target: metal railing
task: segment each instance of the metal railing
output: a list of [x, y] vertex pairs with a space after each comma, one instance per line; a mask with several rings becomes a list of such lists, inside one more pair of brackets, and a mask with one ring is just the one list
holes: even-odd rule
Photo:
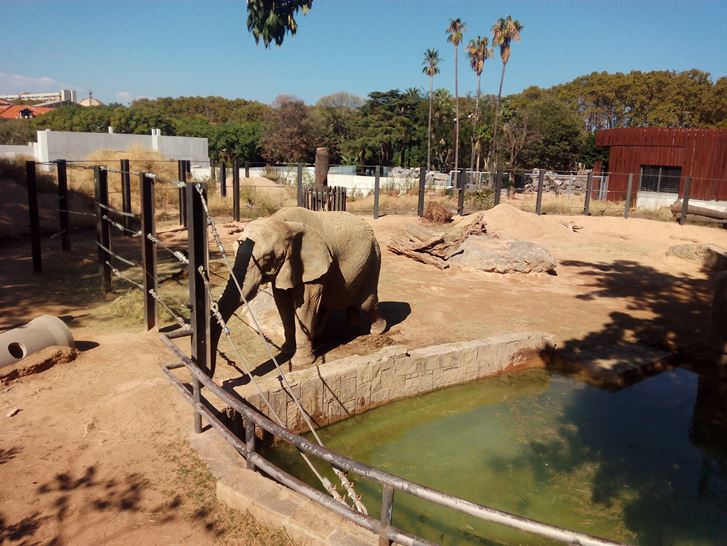
[[[195, 423], [202, 417], [245, 458], [248, 470], [258, 469], [282, 484], [342, 516], [348, 520], [377, 534], [380, 538], [380, 545], [389, 545], [393, 542], [409, 546], [429, 546], [433, 543], [391, 526], [395, 490], [477, 518], [565, 543], [586, 546], [617, 546], [619, 543], [557, 527], [459, 498], [385, 472], [336, 453], [278, 425], [254, 408], [247, 405], [211, 380], [172, 340], [179, 337], [192, 335], [192, 330], [179, 330], [178, 333], [161, 334], [162, 341], [178, 358], [180, 362], [163, 365], [164, 374], [194, 408]], [[379, 484], [383, 487], [380, 519], [359, 513], [296, 478], [256, 452], [256, 428], [263, 430], [303, 452], [316, 457], [345, 472], [350, 472]], [[201, 393], [202, 386], [241, 416], [245, 432], [244, 442], [223, 423], [219, 412]], [[184, 366], [192, 375], [193, 385], [189, 388], [171, 371]]]

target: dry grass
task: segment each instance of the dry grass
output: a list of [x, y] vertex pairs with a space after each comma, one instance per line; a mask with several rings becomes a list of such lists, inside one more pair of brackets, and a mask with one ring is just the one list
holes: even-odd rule
[[[178, 209], [178, 189], [163, 181], [178, 181], [177, 160], [167, 160], [156, 152], [135, 147], [123, 152], [115, 151], [101, 150], [91, 154], [81, 163], [68, 164], [68, 177], [69, 189], [91, 196], [95, 195], [95, 187], [93, 166], [100, 165], [112, 170], [120, 171], [120, 159], [128, 159], [131, 173], [148, 172], [155, 174], [157, 178], [155, 185], [155, 205], [158, 211], [162, 212], [168, 209]], [[117, 208], [121, 208], [121, 174], [109, 171], [108, 178], [109, 201], [111, 206]], [[132, 210], [135, 214], [140, 212], [139, 183], [138, 174], [131, 174]]]
[[436, 201], [429, 201], [424, 212], [424, 219], [434, 223], [440, 224], [447, 223], [452, 221], [453, 213]]

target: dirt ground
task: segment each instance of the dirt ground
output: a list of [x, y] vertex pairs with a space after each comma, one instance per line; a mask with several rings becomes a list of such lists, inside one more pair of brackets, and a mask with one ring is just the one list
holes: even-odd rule
[[[44, 313], [60, 316], [72, 328], [80, 354], [75, 361], [0, 385], [0, 544], [288, 544], [284, 531], [264, 528], [247, 516], [222, 507], [214, 500], [214, 480], [187, 445], [192, 425], [191, 410], [162, 376], [159, 365], [172, 360], [154, 332], [143, 332], [138, 309], [118, 303], [129, 296], [123, 280], [114, 280], [114, 294], [100, 298], [92, 232], [74, 232], [72, 255], [61, 255], [58, 240], [44, 239], [44, 274], [32, 276], [28, 240], [0, 241], [0, 329], [11, 328]], [[558, 259], [557, 275], [502, 275], [453, 269], [442, 271], [384, 250], [380, 292], [381, 308], [391, 327], [382, 337], [361, 336], [346, 343], [334, 338], [321, 347], [323, 362], [351, 353], [362, 354], [391, 343], [415, 347], [528, 330], [554, 334], [559, 347], [574, 353], [602, 352], [637, 341], [663, 346], [687, 343], [702, 336], [708, 319], [711, 288], [710, 272], [697, 264], [664, 255], [669, 246], [689, 242], [711, 243], [727, 248], [727, 231], [646, 220], [603, 217], [536, 216], [502, 205], [486, 213], [487, 231], [500, 237], [528, 240], [547, 247]], [[382, 246], [415, 217], [390, 215], [370, 222]], [[263, 365], [266, 359], [258, 341], [240, 323], [233, 323], [251, 364]], [[170, 247], [184, 249], [185, 233], [168, 226], [159, 236]], [[161, 290], [184, 302], [187, 282], [181, 277], [163, 284]], [[133, 257], [139, 240], [114, 236], [114, 249]], [[162, 261], [160, 271], [172, 278], [176, 266], [173, 259]], [[228, 249], [239, 233], [220, 224]], [[234, 378], [234, 367], [223, 365], [218, 381]], [[215, 277], [218, 292], [225, 276]], [[212, 259], [219, 264], [219, 255], [212, 251]]]

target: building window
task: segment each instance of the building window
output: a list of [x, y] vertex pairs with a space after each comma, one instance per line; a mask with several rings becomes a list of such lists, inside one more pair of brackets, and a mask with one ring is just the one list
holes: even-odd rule
[[681, 167], [641, 165], [640, 190], [645, 191], [669, 193], [678, 193], [681, 174]]

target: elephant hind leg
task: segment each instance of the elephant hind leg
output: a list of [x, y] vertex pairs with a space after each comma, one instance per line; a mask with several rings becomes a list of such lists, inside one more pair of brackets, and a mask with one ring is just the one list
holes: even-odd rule
[[369, 298], [367, 298], [361, 306], [361, 310], [365, 313], [371, 324], [370, 333], [376, 335], [380, 335], [386, 330], [387, 326], [386, 321], [380, 313], [378, 309], [378, 299], [376, 294], [372, 294]]

